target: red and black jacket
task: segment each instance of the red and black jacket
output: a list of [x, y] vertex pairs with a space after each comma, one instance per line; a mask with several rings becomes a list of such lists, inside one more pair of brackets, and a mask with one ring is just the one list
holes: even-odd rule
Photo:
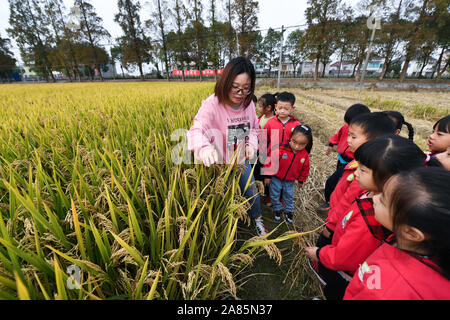
[[[299, 120], [292, 116], [291, 115], [289, 119], [284, 125], [278, 118], [278, 116], [275, 116], [268, 121], [263, 129], [267, 131], [268, 149], [271, 150], [271, 148], [278, 148], [278, 147], [288, 143], [292, 132], [294, 128], [301, 124]], [[272, 130], [278, 130], [279, 134], [279, 141], [271, 141], [271, 134]]]
[[[308, 152], [304, 149], [296, 153], [291, 149], [289, 145], [282, 145], [279, 149], [278, 159], [274, 159], [270, 158], [270, 162], [264, 165], [264, 175], [273, 176], [278, 178], [283, 181], [298, 181], [304, 183], [309, 175], [310, 165], [310, 161]], [[278, 161], [278, 166], [276, 165], [276, 161]], [[276, 152], [272, 154], [275, 156]], [[276, 172], [273, 170], [278, 169]]]
[[350, 162], [354, 159], [354, 154], [349, 149], [347, 141], [349, 128], [348, 124], [345, 124], [345, 125], [341, 127], [339, 131], [332, 137], [329, 140], [329, 145], [332, 146], [337, 145], [337, 152], [342, 156], [345, 161]]
[[325, 246], [319, 249], [317, 255], [321, 263], [327, 268], [333, 270], [346, 272], [352, 274], [356, 271], [359, 265], [365, 261], [381, 244], [384, 241], [391, 235], [391, 232], [381, 226], [375, 219], [372, 198], [367, 198], [367, 190], [364, 194], [356, 199], [336, 226], [331, 245]]

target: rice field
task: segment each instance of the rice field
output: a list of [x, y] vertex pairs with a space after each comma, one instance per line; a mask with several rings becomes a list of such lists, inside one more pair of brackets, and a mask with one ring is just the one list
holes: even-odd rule
[[[247, 202], [237, 191], [238, 170], [232, 170], [232, 166], [214, 166], [208, 169], [200, 165], [173, 162], [173, 155], [183, 151], [184, 141], [172, 133], [179, 129], [188, 129], [202, 101], [213, 92], [213, 83], [99, 83], [81, 84], [6, 85], [0, 87], [0, 249], [0, 299], [65, 300], [132, 299], [200, 300], [205, 299], [308, 299], [321, 296], [321, 288], [305, 267], [304, 243], [313, 244], [317, 233], [307, 233], [321, 226], [324, 218], [317, 215], [314, 210], [323, 200], [322, 191], [325, 180], [335, 167], [335, 157], [325, 155], [327, 140], [342, 124], [346, 108], [356, 102], [366, 103], [374, 110], [400, 110], [416, 129], [416, 142], [423, 147], [433, 124], [442, 112], [448, 112], [449, 93], [421, 94], [414, 98], [407, 92], [391, 96], [380, 93], [365, 92], [361, 95], [352, 90], [308, 90], [292, 89], [298, 100], [295, 114], [302, 122], [311, 125], [315, 134], [310, 177], [301, 192], [296, 193], [296, 213], [293, 227], [271, 224], [271, 210], [265, 206], [263, 214], [272, 233], [266, 238], [256, 238], [246, 214]], [[261, 87], [256, 93], [275, 92], [273, 88]]]

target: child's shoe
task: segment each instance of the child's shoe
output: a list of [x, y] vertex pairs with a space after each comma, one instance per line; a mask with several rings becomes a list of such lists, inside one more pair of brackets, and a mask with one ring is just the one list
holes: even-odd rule
[[259, 218], [254, 219], [255, 228], [258, 236], [262, 237], [263, 236], [267, 235], [268, 232], [264, 225], [264, 223], [262, 217], [263, 216], [257, 217]]
[[330, 211], [330, 206], [329, 202], [325, 202], [316, 209], [318, 213], [325, 215], [328, 215], [329, 209]]
[[292, 225], [293, 221], [293, 214], [291, 213], [284, 213], [284, 217], [288, 225]]
[[274, 214], [274, 218], [275, 222], [279, 223], [281, 220], [281, 211], [275, 211]]
[[269, 207], [270, 207], [272, 206], [271, 199], [269, 196], [266, 196], [265, 201], [265, 205]]

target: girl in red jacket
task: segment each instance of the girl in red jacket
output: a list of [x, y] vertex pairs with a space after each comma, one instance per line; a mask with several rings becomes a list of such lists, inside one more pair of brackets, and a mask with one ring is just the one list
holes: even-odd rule
[[330, 197], [343, 173], [345, 168], [354, 158], [353, 152], [349, 148], [347, 141], [348, 135], [349, 123], [358, 115], [370, 113], [370, 109], [366, 106], [362, 104], [355, 104], [348, 108], [344, 117], [345, 125], [341, 127], [339, 131], [329, 140], [329, 146], [326, 152], [326, 156], [330, 154], [334, 146], [337, 146], [338, 158], [335, 172], [327, 179], [325, 186], [325, 190], [324, 194], [326, 202], [317, 208], [318, 212], [327, 214], [330, 208]]
[[450, 115], [447, 115], [435, 123], [433, 127], [433, 132], [430, 136], [428, 140], [428, 145], [430, 152], [429, 152], [431, 156], [435, 156], [437, 153], [441, 153], [445, 151], [450, 145]]
[[[282, 198], [285, 204], [284, 211], [284, 218], [288, 224], [292, 224], [293, 220], [294, 204], [294, 189], [295, 181], [299, 182], [300, 189], [308, 177], [310, 168], [309, 154], [313, 144], [312, 129], [305, 125], [300, 125], [294, 128], [287, 145], [282, 145], [278, 150], [279, 152], [277, 159], [271, 158], [271, 164], [265, 166], [269, 168], [279, 167], [277, 172], [270, 170], [264, 174], [272, 177], [265, 180], [266, 184], [270, 184], [269, 190], [274, 212], [274, 218], [276, 222], [280, 222], [283, 207], [281, 201], [281, 192]], [[275, 151], [272, 156], [277, 156]], [[274, 162], [278, 161], [278, 166]]]
[[[323, 274], [326, 284], [323, 292], [328, 299], [342, 299], [349, 280], [355, 272], [360, 264], [386, 239], [390, 232], [381, 226], [374, 218], [373, 197], [382, 191], [385, 183], [390, 177], [401, 171], [421, 167], [428, 158], [413, 141], [393, 134], [370, 141], [360, 146], [354, 155], [359, 164], [355, 174], [358, 183], [363, 191], [354, 201], [336, 227], [332, 240], [332, 244], [321, 248], [313, 247], [306, 247], [307, 254], [314, 262], [318, 262], [319, 274]], [[435, 165], [439, 165], [436, 160], [432, 160]]]
[[403, 172], [391, 178], [384, 186], [383, 193], [374, 197], [375, 219], [385, 227], [395, 233], [395, 242], [385, 243], [376, 250], [366, 261], [362, 263], [347, 289], [344, 299], [399, 300], [450, 300], [450, 240], [448, 233], [450, 226], [450, 172], [440, 168], [420, 168], [412, 171]]
[[[337, 222], [362, 190], [355, 178], [355, 171], [358, 166], [357, 161], [353, 161], [345, 167], [343, 174], [330, 198], [330, 210], [326, 219], [326, 225], [317, 242], [318, 247], [331, 243], [331, 239]], [[349, 132], [347, 140], [350, 150], [354, 153], [362, 145], [368, 141], [372, 140], [387, 134], [395, 134], [395, 124], [389, 116], [381, 112], [374, 112], [372, 113], [359, 115], [352, 120], [349, 125]]]

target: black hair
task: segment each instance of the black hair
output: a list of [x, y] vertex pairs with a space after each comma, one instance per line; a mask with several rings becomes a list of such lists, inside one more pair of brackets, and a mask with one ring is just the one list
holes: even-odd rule
[[354, 156], [358, 163], [363, 165], [373, 171], [373, 178], [379, 192], [381, 192], [386, 181], [392, 176], [402, 171], [417, 168], [424, 165], [433, 166], [442, 166], [437, 159], [431, 159], [426, 163], [427, 156], [413, 141], [394, 134], [390, 134], [367, 142], [361, 145], [356, 151]]
[[414, 138], [414, 130], [413, 126], [409, 123], [405, 121], [404, 117], [400, 112], [396, 111], [383, 111], [383, 113], [387, 114], [394, 122], [396, 125], [396, 129], [401, 131], [403, 125], [405, 125], [408, 129], [408, 138], [411, 140], [415, 139]]
[[435, 130], [446, 133], [450, 133], [450, 115], [447, 115], [436, 122], [433, 127], [433, 130]]
[[272, 110], [274, 113], [276, 102], [277, 104], [276, 96], [273, 94], [267, 93], [263, 95], [262, 95], [259, 100], [261, 101], [264, 107], [272, 106]]
[[362, 128], [364, 132], [370, 140], [372, 140], [384, 135], [389, 134], [395, 134], [396, 130], [395, 123], [388, 115], [381, 112], [371, 112], [373, 113], [364, 114], [356, 116], [348, 125], [356, 125]]
[[276, 102], [282, 101], [283, 102], [289, 102], [293, 106], [295, 105], [295, 101], [296, 101], [295, 95], [289, 92], [280, 92], [282, 93], [277, 93], [275, 94], [276, 100]]
[[369, 108], [365, 105], [361, 104], [355, 104], [350, 107], [347, 110], [344, 117], [345, 122], [348, 124], [357, 116], [362, 114], [366, 114], [371, 112]]
[[309, 155], [311, 151], [313, 146], [313, 138], [312, 131], [311, 127], [310, 127], [306, 125], [299, 125], [293, 129], [291, 133], [290, 137], [294, 136], [296, 134], [301, 134], [307, 137], [309, 142], [308, 143], [305, 148]]
[[252, 99], [255, 104], [258, 102], [258, 97], [257, 99], [256, 94], [255, 96], [254, 94]]
[[438, 264], [442, 271], [443, 276], [450, 280], [450, 238], [447, 233], [450, 228], [450, 186], [450, 172], [441, 168], [419, 168], [414, 170], [403, 172], [395, 176], [394, 186], [391, 193], [389, 205], [392, 216], [394, 233], [399, 230], [400, 225], [409, 225], [418, 229], [425, 235], [425, 240], [421, 243], [421, 247], [427, 251], [427, 255]]

